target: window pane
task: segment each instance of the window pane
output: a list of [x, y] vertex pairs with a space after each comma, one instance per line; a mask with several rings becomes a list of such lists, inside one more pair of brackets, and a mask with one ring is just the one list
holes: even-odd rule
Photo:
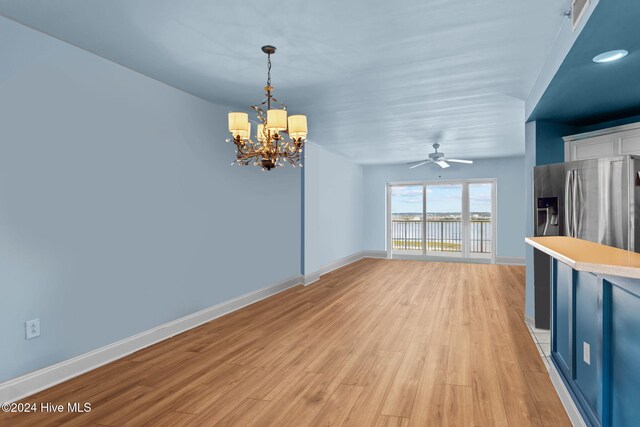
[[392, 249], [394, 253], [403, 254], [421, 255], [423, 252], [422, 235], [423, 203], [423, 189], [422, 185], [413, 185], [411, 186], [392, 186], [391, 191], [392, 235]]
[[449, 254], [462, 252], [462, 184], [439, 184], [437, 185], [428, 185], [426, 190], [427, 204], [427, 214], [426, 218], [427, 234], [427, 252], [445, 253]]
[[493, 241], [492, 236], [492, 183], [469, 183], [470, 221], [470, 252], [472, 256], [479, 257], [486, 256], [491, 254]]

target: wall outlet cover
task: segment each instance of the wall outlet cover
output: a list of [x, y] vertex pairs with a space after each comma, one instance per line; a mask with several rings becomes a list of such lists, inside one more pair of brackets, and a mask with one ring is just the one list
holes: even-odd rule
[[26, 339], [31, 339], [40, 336], [40, 324], [39, 319], [35, 319], [25, 322], [26, 328]]
[[583, 359], [586, 364], [590, 365], [590, 346], [587, 342], [583, 342]]

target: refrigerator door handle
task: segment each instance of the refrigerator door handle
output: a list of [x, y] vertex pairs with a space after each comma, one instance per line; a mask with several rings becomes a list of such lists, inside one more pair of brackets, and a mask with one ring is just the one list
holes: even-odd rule
[[566, 177], [565, 184], [565, 217], [566, 233], [568, 237], [573, 237], [572, 212], [573, 203], [572, 198], [572, 194], [571, 190], [574, 177], [574, 171], [569, 170]]
[[584, 201], [582, 195], [582, 184], [580, 172], [576, 170], [574, 179], [573, 200], [574, 205], [572, 206], [573, 216], [574, 237], [583, 237], [582, 222], [584, 206]]
[[580, 214], [579, 209], [579, 203], [582, 203], [582, 200], [579, 200], [580, 194], [580, 180], [577, 170], [568, 170], [565, 182], [565, 212], [566, 234], [570, 237], [577, 237], [579, 233], [579, 227], [580, 227], [578, 215]]

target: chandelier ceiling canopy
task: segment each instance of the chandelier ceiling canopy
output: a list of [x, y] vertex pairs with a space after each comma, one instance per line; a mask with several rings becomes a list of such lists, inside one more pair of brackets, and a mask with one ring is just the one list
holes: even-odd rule
[[[231, 164], [259, 166], [264, 170], [269, 170], [279, 167], [284, 166], [287, 162], [293, 166], [303, 167], [302, 158], [303, 147], [307, 137], [307, 119], [305, 115], [294, 115], [288, 116], [285, 105], [272, 96], [274, 88], [271, 84], [271, 55], [276, 52], [276, 47], [269, 45], [264, 45], [261, 50], [267, 55], [267, 83], [264, 87], [266, 98], [259, 104], [250, 107], [257, 114], [258, 123], [256, 131], [255, 140], [251, 139], [251, 124], [247, 113], [241, 112], [230, 112], [228, 116], [229, 131], [232, 135], [232, 139], [227, 139], [226, 142], [233, 142], [236, 147], [236, 160]], [[284, 138], [283, 134], [288, 134], [288, 139]]]

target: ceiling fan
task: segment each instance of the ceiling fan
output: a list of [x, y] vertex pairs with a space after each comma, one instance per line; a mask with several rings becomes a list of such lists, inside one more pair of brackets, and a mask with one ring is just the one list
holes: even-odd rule
[[447, 168], [451, 166], [447, 162], [468, 164], [472, 164], [474, 162], [472, 160], [468, 160], [454, 159], [446, 158], [444, 153], [438, 152], [438, 148], [440, 147], [440, 143], [434, 143], [432, 148], [436, 149], [434, 153], [429, 154], [429, 158], [424, 160], [410, 163], [408, 163], [409, 168], [414, 168], [430, 163], [434, 163], [443, 168]]

